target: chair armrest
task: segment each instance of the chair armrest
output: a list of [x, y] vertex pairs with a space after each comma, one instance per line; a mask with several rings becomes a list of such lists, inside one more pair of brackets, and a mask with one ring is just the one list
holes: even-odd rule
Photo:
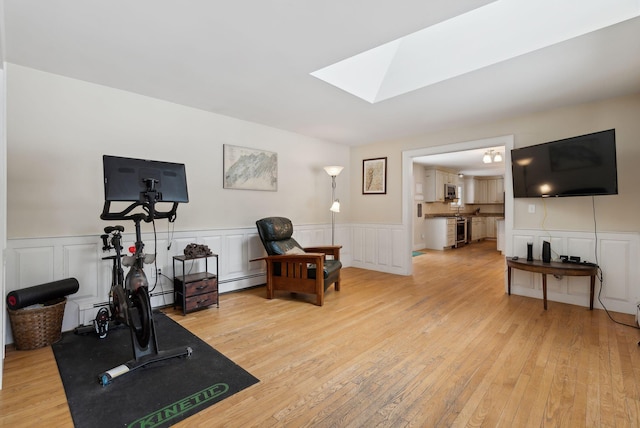
[[307, 252], [303, 254], [274, 255], [272, 256], [266, 256], [261, 259], [256, 260], [262, 260], [278, 262], [281, 261], [283, 262], [300, 260], [301, 261], [305, 261], [309, 263], [315, 263], [319, 259], [323, 259], [326, 254], [319, 252]]
[[309, 247], [305, 247], [304, 250], [313, 253], [321, 253], [327, 255], [333, 256], [334, 260], [339, 260], [340, 256], [340, 250], [342, 247], [342, 245], [334, 245], [332, 246], [323, 246]]
[[281, 262], [294, 261], [298, 260], [303, 261], [309, 263], [316, 263], [320, 259], [324, 259], [325, 254], [318, 252], [307, 252], [303, 254], [278, 255], [266, 256], [250, 260], [250, 262], [259, 261], [266, 261], [276, 262], [283, 261]]
[[[324, 272], [324, 265], [325, 255], [322, 253], [307, 253], [303, 254], [277, 255], [263, 257], [266, 263], [267, 275], [268, 279], [273, 274], [276, 266], [280, 265], [283, 277], [295, 278], [297, 281], [308, 278], [308, 270], [312, 268], [320, 272]], [[322, 278], [322, 273], [316, 278]]]

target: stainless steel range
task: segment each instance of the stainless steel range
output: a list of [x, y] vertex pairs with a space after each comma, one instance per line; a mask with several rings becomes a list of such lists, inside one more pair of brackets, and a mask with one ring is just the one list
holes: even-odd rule
[[456, 248], [467, 243], [467, 218], [463, 217], [456, 217]]

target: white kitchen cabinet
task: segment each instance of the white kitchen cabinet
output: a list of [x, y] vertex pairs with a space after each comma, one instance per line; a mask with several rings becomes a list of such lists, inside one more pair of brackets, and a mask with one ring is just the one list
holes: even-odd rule
[[463, 194], [464, 198], [464, 204], [471, 204], [475, 203], [474, 197], [475, 195], [475, 186], [476, 180], [472, 177], [464, 177], [464, 190]]
[[445, 176], [445, 183], [448, 184], [459, 185], [459, 181], [458, 174], [453, 172], [444, 172]]
[[497, 178], [473, 178], [465, 179], [465, 203], [470, 204], [485, 204], [504, 203], [504, 179], [501, 177]]
[[502, 177], [500, 178], [496, 178], [496, 186], [497, 196], [496, 201], [499, 203], [504, 203], [504, 178]]
[[474, 203], [486, 203], [488, 196], [488, 184], [487, 180], [483, 179], [476, 179], [474, 197]]
[[495, 238], [497, 237], [496, 226], [496, 217], [486, 217], [486, 237], [489, 238]]
[[504, 178], [493, 178], [486, 180], [487, 184], [487, 196], [486, 203], [504, 203]]
[[425, 171], [424, 184], [423, 188], [424, 200], [426, 202], [435, 202], [437, 198], [436, 191], [436, 171], [432, 169]]
[[446, 242], [445, 247], [450, 247], [456, 245], [456, 219], [447, 218], [447, 223]]
[[454, 173], [437, 169], [427, 169], [425, 172], [424, 189], [423, 187], [424, 195], [424, 202], [445, 202], [444, 187], [445, 184], [453, 184], [458, 185], [458, 176]]
[[503, 253], [504, 255], [505, 247], [505, 223], [504, 218], [497, 218], [496, 220], [497, 238], [497, 250]]
[[486, 219], [483, 217], [474, 217], [470, 219], [472, 223], [471, 226], [471, 241], [477, 241], [486, 238]]
[[444, 201], [444, 185], [447, 180], [446, 174], [439, 170], [435, 170], [435, 185], [436, 201], [440, 201], [440, 202]]
[[446, 248], [455, 246], [456, 242], [456, 218], [429, 218], [425, 220], [425, 247], [429, 249], [440, 250]]

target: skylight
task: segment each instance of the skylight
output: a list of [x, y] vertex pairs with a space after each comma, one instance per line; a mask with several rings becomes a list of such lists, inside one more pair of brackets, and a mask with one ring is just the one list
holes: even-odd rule
[[310, 74], [371, 103], [375, 103], [540, 49], [640, 16], [640, 0], [499, 0], [494, 2], [341, 61]]

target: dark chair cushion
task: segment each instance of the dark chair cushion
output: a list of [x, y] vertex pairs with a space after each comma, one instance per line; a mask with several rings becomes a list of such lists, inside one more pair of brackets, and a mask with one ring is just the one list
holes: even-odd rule
[[[331, 275], [339, 271], [342, 267], [342, 263], [338, 260], [325, 260], [323, 274], [323, 278], [326, 279]], [[314, 279], [316, 278], [316, 267], [308, 269], [308, 277]]]
[[298, 242], [292, 237], [293, 231], [292, 223], [289, 219], [282, 217], [270, 217], [258, 220], [256, 223], [259, 235], [268, 255], [284, 255], [293, 248], [302, 248]]

